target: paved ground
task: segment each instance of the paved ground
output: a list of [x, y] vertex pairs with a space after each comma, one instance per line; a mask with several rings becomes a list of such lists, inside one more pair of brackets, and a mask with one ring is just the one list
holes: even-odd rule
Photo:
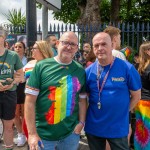
[[[77, 150], [89, 150], [88, 143], [87, 145], [87, 140], [84, 138], [83, 137], [80, 141], [79, 149]], [[26, 143], [25, 146], [21, 147], [19, 147], [15, 146], [13, 150], [28, 150], [28, 146]], [[0, 145], [0, 150], [4, 150], [3, 142], [1, 140]]]

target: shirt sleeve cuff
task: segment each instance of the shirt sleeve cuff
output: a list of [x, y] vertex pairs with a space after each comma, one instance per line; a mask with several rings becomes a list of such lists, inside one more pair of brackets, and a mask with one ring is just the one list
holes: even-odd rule
[[27, 86], [25, 90], [25, 94], [29, 94], [37, 96], [39, 95], [39, 90], [34, 88], [32, 88], [28, 86]]

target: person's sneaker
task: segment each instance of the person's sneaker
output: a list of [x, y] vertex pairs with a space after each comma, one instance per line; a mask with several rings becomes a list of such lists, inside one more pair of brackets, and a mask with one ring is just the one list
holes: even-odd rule
[[26, 141], [26, 139], [25, 135], [21, 134], [18, 134], [18, 141], [17, 146], [20, 147], [25, 145]]
[[18, 137], [15, 137], [17, 138], [13, 138], [15, 139], [13, 140], [15, 145], [19, 144], [18, 143]]

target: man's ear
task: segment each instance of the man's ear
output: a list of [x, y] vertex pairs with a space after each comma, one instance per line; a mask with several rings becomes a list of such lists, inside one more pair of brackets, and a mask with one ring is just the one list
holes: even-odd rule
[[57, 47], [59, 45], [60, 41], [58, 39], [56, 42]]

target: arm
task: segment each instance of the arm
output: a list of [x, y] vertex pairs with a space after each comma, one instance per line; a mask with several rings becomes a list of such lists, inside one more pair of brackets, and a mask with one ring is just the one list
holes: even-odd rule
[[40, 137], [38, 135], [36, 130], [35, 119], [35, 107], [37, 96], [32, 95], [28, 94], [26, 94], [25, 105], [25, 119], [28, 131], [28, 137], [29, 135], [28, 141], [30, 148], [30, 149], [35, 148], [35, 149], [38, 148], [38, 141], [41, 141]]
[[84, 126], [85, 122], [87, 107], [87, 101], [85, 93], [83, 97], [83, 95], [80, 95], [79, 102], [79, 122], [75, 128], [74, 131], [76, 134], [80, 134], [81, 131]]
[[130, 90], [131, 99], [130, 102], [130, 111], [134, 109], [135, 106], [141, 98], [141, 88], [140, 90], [134, 91]]
[[14, 83], [13, 81], [14, 84], [19, 83], [24, 81], [24, 75], [23, 68], [22, 68], [18, 70], [14, 73]]
[[[7, 78], [6, 80], [2, 81], [1, 80], [0, 87], [0, 91], [5, 91], [11, 89], [14, 85], [15, 84], [16, 84], [23, 81], [24, 79], [24, 74], [23, 69], [20, 69], [15, 72], [17, 73], [14, 73], [14, 79], [10, 78]], [[6, 85], [2, 85], [2, 82], [5, 82], [7, 80], [9, 82], [11, 83], [6, 83]]]

